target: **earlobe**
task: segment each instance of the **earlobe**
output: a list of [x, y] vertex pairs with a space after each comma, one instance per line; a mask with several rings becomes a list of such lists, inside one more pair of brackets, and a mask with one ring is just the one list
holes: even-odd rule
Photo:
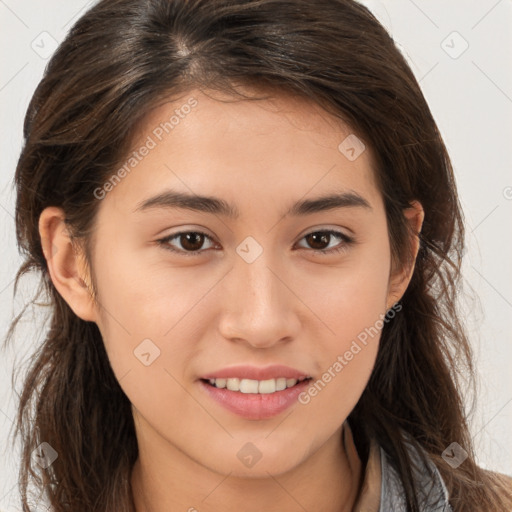
[[62, 209], [55, 207], [47, 207], [41, 214], [39, 220], [39, 231], [43, 251], [47, 264], [50, 277], [56, 289], [77, 316], [86, 321], [96, 321], [96, 309], [89, 278], [87, 268], [83, 254], [72, 241], [65, 222], [65, 214]]
[[410, 263], [403, 268], [402, 270], [391, 276], [388, 289], [388, 302], [387, 307], [388, 309], [401, 299], [407, 288], [414, 272], [415, 264], [420, 245], [419, 234], [423, 225], [424, 215], [424, 211], [422, 205], [416, 200], [411, 202], [410, 207], [404, 210], [404, 215], [408, 223], [411, 235], [409, 239], [410, 241], [409, 251], [410, 257]]

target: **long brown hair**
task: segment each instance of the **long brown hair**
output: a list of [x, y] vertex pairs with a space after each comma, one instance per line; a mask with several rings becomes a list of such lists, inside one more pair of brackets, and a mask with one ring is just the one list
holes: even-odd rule
[[[416, 265], [409, 287], [401, 301], [403, 311], [384, 325], [375, 368], [365, 391], [349, 417], [359, 443], [374, 437], [391, 457], [404, 484], [408, 512], [419, 511], [409, 455], [405, 447], [406, 438], [424, 450], [439, 469], [447, 485], [453, 511], [509, 510], [497, 477], [477, 467], [464, 409], [463, 383], [471, 382], [473, 373], [471, 349], [456, 307], [464, 240], [464, 227], [449, 156], [417, 81], [388, 33], [365, 7], [350, 0], [102, 0], [79, 19], [52, 58], [27, 110], [24, 128], [24, 144], [16, 170], [16, 227], [18, 244], [25, 258], [16, 279], [33, 270], [41, 275], [41, 285], [34, 300], [44, 296], [51, 305], [51, 321], [43, 342], [34, 354], [21, 392], [16, 431], [23, 443], [20, 482], [23, 511], [30, 511], [29, 487], [43, 491], [55, 512], [134, 510], [130, 486], [130, 474], [138, 452], [130, 403], [114, 377], [96, 324], [79, 319], [53, 287], [37, 227], [41, 210], [50, 205], [63, 208], [73, 239], [89, 248], [98, 206], [94, 193], [125, 158], [137, 126], [148, 111], [160, 102], [179, 97], [192, 87], [237, 93], [235, 83], [303, 95], [343, 121], [374, 150], [376, 175], [385, 203], [393, 260], [396, 266], [408, 264], [408, 231], [402, 211], [416, 198], [426, 211]], [[32, 463], [31, 452], [42, 442], [48, 442], [59, 456], [47, 470], [37, 471]], [[454, 470], [440, 456], [451, 442], [460, 443], [469, 457]], [[6, 340], [10, 340], [21, 315], [14, 320]]]

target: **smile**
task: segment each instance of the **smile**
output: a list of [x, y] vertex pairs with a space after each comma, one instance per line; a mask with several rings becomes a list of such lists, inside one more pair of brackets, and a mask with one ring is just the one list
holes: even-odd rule
[[271, 379], [261, 380], [230, 378], [224, 378], [208, 379], [209, 384], [219, 389], [223, 389], [225, 388], [231, 391], [249, 394], [270, 394], [281, 391], [294, 386], [298, 383], [309, 378], [305, 377], [298, 379], [292, 378], [280, 377]]

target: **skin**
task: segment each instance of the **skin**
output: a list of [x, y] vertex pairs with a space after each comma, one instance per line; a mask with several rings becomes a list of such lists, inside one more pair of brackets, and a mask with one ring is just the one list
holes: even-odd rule
[[[341, 428], [367, 384], [378, 352], [378, 334], [306, 405], [297, 403], [280, 415], [266, 420], [246, 420], [224, 409], [205, 394], [197, 379], [204, 374], [238, 364], [265, 365], [280, 363], [301, 370], [317, 380], [346, 351], [361, 332], [370, 327], [403, 295], [412, 274], [413, 267], [391, 274], [390, 244], [383, 201], [375, 181], [370, 147], [352, 162], [337, 147], [352, 131], [313, 103], [288, 95], [257, 102], [239, 101], [226, 103], [194, 89], [179, 101], [162, 104], [147, 115], [133, 144], [139, 149], [154, 129], [192, 96], [199, 102], [99, 203], [90, 266], [66, 232], [61, 209], [49, 207], [40, 216], [40, 231], [54, 285], [78, 316], [99, 326], [114, 373], [132, 404], [140, 455], [131, 476], [138, 510], [259, 511], [351, 511], [361, 476], [361, 466], [350, 467], [341, 439]], [[163, 207], [134, 212], [141, 201], [169, 189], [220, 197], [240, 209], [240, 218]], [[372, 208], [345, 207], [298, 217], [282, 215], [295, 201], [341, 190], [354, 192], [365, 198]], [[206, 232], [211, 238], [196, 242], [196, 256], [174, 254], [155, 242], [159, 238], [184, 230]], [[345, 243], [332, 235], [324, 244], [305, 239], [306, 234], [332, 228], [355, 238], [340, 253], [314, 254], [314, 248], [338, 248]], [[147, 337], [160, 349], [160, 356], [147, 367], [132, 352]], [[249, 264], [235, 250], [250, 235], [264, 250], [256, 260]], [[236, 454], [249, 441], [261, 452], [261, 459], [250, 468], [241, 463]], [[414, 231], [419, 232], [424, 215], [420, 203], [403, 212]], [[168, 243], [183, 251], [186, 241], [179, 237]], [[417, 255], [418, 237], [411, 238], [411, 251]], [[92, 300], [91, 285], [96, 284], [97, 300]]]

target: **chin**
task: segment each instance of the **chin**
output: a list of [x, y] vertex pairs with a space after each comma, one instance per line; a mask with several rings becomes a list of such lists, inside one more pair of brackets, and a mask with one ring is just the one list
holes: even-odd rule
[[266, 479], [270, 476], [277, 476], [285, 474], [294, 469], [297, 465], [288, 463], [285, 464], [271, 461], [264, 462], [261, 460], [251, 468], [248, 467], [244, 468], [242, 464], [230, 466], [226, 465], [220, 473], [227, 475], [228, 473], [232, 477], [238, 478], [257, 479]]
[[211, 461], [211, 465], [207, 463], [205, 465], [210, 467], [214, 471], [224, 475], [229, 474], [234, 477], [247, 478], [268, 478], [269, 474], [273, 476], [284, 474], [292, 470], [302, 463], [304, 459], [296, 445], [291, 446], [287, 449], [283, 449], [283, 445], [279, 446], [261, 446], [261, 443], [257, 445], [249, 441], [242, 443], [240, 447], [237, 447], [234, 456], [231, 450], [221, 453]]

